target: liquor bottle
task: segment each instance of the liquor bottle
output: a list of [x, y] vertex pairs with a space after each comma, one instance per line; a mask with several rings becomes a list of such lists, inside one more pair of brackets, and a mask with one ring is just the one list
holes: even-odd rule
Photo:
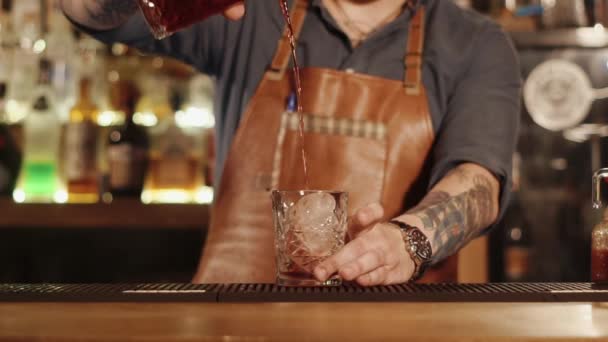
[[[595, 225], [591, 233], [591, 280], [592, 282], [604, 285], [608, 285], [608, 209], [604, 208], [602, 220]], [[592, 196], [593, 206], [596, 210], [602, 208], [603, 203], [601, 195], [601, 186], [605, 181], [608, 175], [608, 169], [606, 168], [595, 171], [592, 181]]]
[[[97, 118], [97, 123], [100, 127], [100, 133], [105, 130], [102, 141], [104, 142], [107, 134], [107, 127], [121, 123], [124, 117], [119, 115], [111, 105], [109, 96], [111, 88], [110, 85], [118, 79], [119, 75], [115, 72], [108, 69], [110, 62], [107, 55], [107, 47], [101, 43], [88, 36], [81, 34], [76, 45], [76, 53], [70, 60], [73, 72], [81, 78], [89, 78], [91, 81], [90, 97], [94, 99], [99, 111]], [[130, 69], [131, 73], [135, 68]]]
[[0, 81], [0, 196], [10, 196], [14, 188], [21, 161], [21, 158], [14, 140], [9, 128], [5, 121], [4, 107], [6, 91], [6, 82], [1, 80]]
[[190, 81], [188, 87], [188, 99], [183, 110], [176, 112], [176, 120], [178, 125], [189, 132], [196, 139], [195, 150], [201, 145], [204, 180], [205, 185], [198, 191], [197, 198], [197, 203], [207, 204], [212, 202], [213, 198], [213, 188], [209, 185], [213, 184], [214, 175], [215, 159], [214, 131], [215, 121], [213, 106], [213, 102], [215, 90], [213, 81], [208, 75], [200, 74], [193, 77]]
[[530, 226], [527, 221], [517, 194], [516, 192], [512, 197], [510, 205], [505, 214], [504, 223], [505, 230], [503, 255], [504, 265], [504, 280], [511, 282], [524, 282], [530, 280], [531, 272], [531, 260], [532, 250]]
[[125, 121], [123, 125], [113, 128], [108, 135], [107, 150], [106, 149], [109, 178], [108, 180], [109, 190], [113, 198], [128, 197], [140, 197], [142, 192], [145, 175], [147, 170], [149, 141], [147, 133], [144, 127], [137, 125], [133, 122], [133, 116], [135, 109], [135, 104], [138, 98], [137, 91], [132, 83], [124, 82], [116, 82], [121, 84], [116, 85], [114, 89], [118, 90], [123, 97], [120, 101], [119, 108], [125, 115]]
[[[6, 89], [6, 82], [1, 79], [2, 73], [1, 75], [2, 68], [1, 61], [0, 64], [0, 196], [4, 196], [11, 192], [9, 189], [11, 179], [7, 163], [4, 159], [7, 154], [7, 138], [10, 134], [9, 130], [5, 122], [5, 115], [4, 113]], [[2, 50], [0, 44], [0, 55]]]
[[0, 0], [0, 4], [4, 5], [0, 9], [0, 124], [6, 123], [7, 119], [5, 110], [6, 108], [8, 86], [11, 78], [12, 60], [12, 54], [14, 47], [14, 38], [12, 32], [9, 18], [6, 12], [5, 4]]
[[134, 122], [145, 127], [153, 127], [157, 125], [166, 118], [172, 116], [173, 114], [170, 102], [170, 93], [168, 81], [167, 79], [154, 75], [144, 75], [140, 82], [142, 96], [140, 97], [136, 106], [136, 112], [134, 116]]
[[31, 109], [32, 98], [31, 91], [36, 87], [36, 83], [38, 71], [39, 55], [43, 50], [44, 45], [40, 39], [41, 35], [40, 30], [40, 2], [32, 0], [20, 0], [13, 2], [10, 25], [6, 26], [9, 33], [7, 33], [7, 37], [13, 36], [14, 44], [14, 48], [12, 52], [13, 62], [8, 89], [6, 108], [8, 123], [17, 123], [24, 119]]
[[62, 188], [58, 172], [61, 124], [54, 106], [53, 90], [50, 85], [50, 64], [46, 59], [41, 59], [39, 67], [39, 79], [38, 84], [34, 91], [34, 100], [30, 111], [23, 122], [24, 136], [24, 162], [20, 173], [17, 187], [13, 193], [13, 197], [16, 202], [63, 202], [67, 201], [67, 195]]
[[6, 11], [6, 7], [2, 6], [0, 9], [0, 81], [3, 86], [2, 93], [3, 109], [2, 115], [4, 115], [5, 104], [7, 93], [6, 93], [11, 74], [10, 72], [12, 68], [12, 55], [15, 43], [15, 39], [9, 17]]
[[6, 80], [2, 78], [2, 74], [0, 72], [0, 124], [6, 124], [5, 106], [6, 96], [7, 84]]
[[33, 49], [35, 44], [40, 40], [43, 27], [42, 10], [43, 12], [42, 2], [38, 0], [12, 0], [11, 12], [12, 26], [18, 34], [19, 44], [26, 49]]
[[79, 85], [80, 93], [78, 101], [70, 112], [70, 117], [65, 129], [65, 137], [63, 157], [64, 157], [64, 170], [68, 193], [68, 200], [72, 203], [94, 203], [98, 201], [99, 195], [98, 181], [97, 158], [98, 129], [96, 124], [98, 111], [96, 106], [93, 102], [90, 94], [91, 84], [91, 80], [87, 78], [82, 78]]
[[9, 196], [12, 194], [20, 165], [20, 156], [8, 126], [4, 124], [0, 123], [0, 196]]
[[[178, 126], [174, 116], [169, 116], [151, 131], [152, 135], [152, 144], [150, 154], [150, 165], [142, 197], [143, 203], [196, 203], [198, 192], [203, 185], [202, 152], [196, 146], [196, 138], [187, 132], [187, 130]], [[175, 93], [171, 100], [173, 110], [177, 113], [181, 105], [181, 98]]]
[[608, 210], [604, 209], [603, 219], [593, 228], [591, 236], [591, 281], [595, 283], [608, 284]]
[[51, 83], [56, 95], [56, 104], [58, 112], [63, 122], [67, 121], [70, 110], [76, 102], [77, 82], [75, 78], [76, 44], [70, 23], [56, 6], [51, 7], [49, 14], [49, 26], [44, 35], [44, 39], [46, 47], [43, 55], [52, 63]]

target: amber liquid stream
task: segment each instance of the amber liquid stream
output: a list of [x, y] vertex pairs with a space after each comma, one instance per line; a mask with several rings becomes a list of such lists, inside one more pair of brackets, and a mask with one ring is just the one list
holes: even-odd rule
[[300, 68], [297, 59], [295, 37], [287, 0], [279, 0], [279, 2], [283, 16], [287, 26], [287, 31], [290, 44], [293, 62], [293, 71], [295, 83], [297, 110], [299, 117], [299, 142], [303, 167], [306, 191], [309, 189], [308, 169], [304, 137], [304, 115], [302, 105], [302, 90], [300, 74]]

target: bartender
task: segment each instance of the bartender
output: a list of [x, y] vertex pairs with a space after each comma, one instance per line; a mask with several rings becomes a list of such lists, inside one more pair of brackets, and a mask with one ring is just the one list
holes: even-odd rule
[[[297, 43], [297, 55], [302, 66], [303, 106], [306, 118], [305, 144], [309, 162], [310, 188], [348, 190], [351, 219], [349, 242], [339, 252], [316, 267], [315, 276], [322, 281], [336, 274], [365, 286], [400, 283], [421, 279], [425, 281], [456, 281], [456, 253], [469, 242], [485, 233], [499, 218], [508, 202], [511, 162], [517, 137], [521, 83], [517, 59], [511, 42], [498, 25], [472, 11], [462, 9], [449, 0], [293, 0], [289, 2]], [[174, 57], [217, 79], [216, 119], [217, 149], [216, 195], [208, 237], [194, 283], [258, 283], [275, 282], [274, 246], [269, 189], [304, 189], [304, 183], [297, 131], [288, 107], [294, 88], [289, 66], [289, 42], [277, 0], [253, 0], [231, 7], [221, 16], [215, 16], [160, 41], [153, 39], [135, 0], [61, 0], [62, 9], [72, 21], [104, 43], [121, 42], [150, 53]]]

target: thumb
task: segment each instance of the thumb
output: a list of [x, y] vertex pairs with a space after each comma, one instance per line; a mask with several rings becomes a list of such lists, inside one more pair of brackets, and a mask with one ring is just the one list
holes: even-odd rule
[[358, 235], [364, 230], [370, 226], [376, 223], [382, 219], [384, 215], [384, 211], [383, 206], [379, 203], [373, 203], [368, 205], [357, 210], [351, 218], [349, 228], [349, 235], [350, 239], [354, 239]]
[[241, 19], [244, 15], [245, 13], [245, 9], [244, 2], [240, 1], [242, 2], [238, 2], [230, 7], [224, 11], [224, 16], [228, 18], [228, 19], [235, 20]]

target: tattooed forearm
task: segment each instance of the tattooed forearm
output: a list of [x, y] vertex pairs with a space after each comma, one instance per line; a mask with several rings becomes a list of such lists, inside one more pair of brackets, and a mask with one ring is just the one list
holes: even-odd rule
[[107, 29], [116, 27], [123, 23], [138, 10], [138, 6], [136, 0], [62, 0], [61, 5], [65, 13], [81, 24], [97, 29]]
[[461, 169], [455, 169], [451, 175], [459, 181], [470, 185], [467, 190], [457, 195], [451, 195], [447, 192], [436, 190], [429, 193], [419, 205], [407, 213], [418, 217], [422, 222], [423, 228], [431, 238], [431, 243], [434, 247], [434, 261], [437, 262], [455, 253], [467, 243], [474, 238], [485, 228], [494, 222], [497, 210], [496, 191], [487, 176], [468, 172]]

